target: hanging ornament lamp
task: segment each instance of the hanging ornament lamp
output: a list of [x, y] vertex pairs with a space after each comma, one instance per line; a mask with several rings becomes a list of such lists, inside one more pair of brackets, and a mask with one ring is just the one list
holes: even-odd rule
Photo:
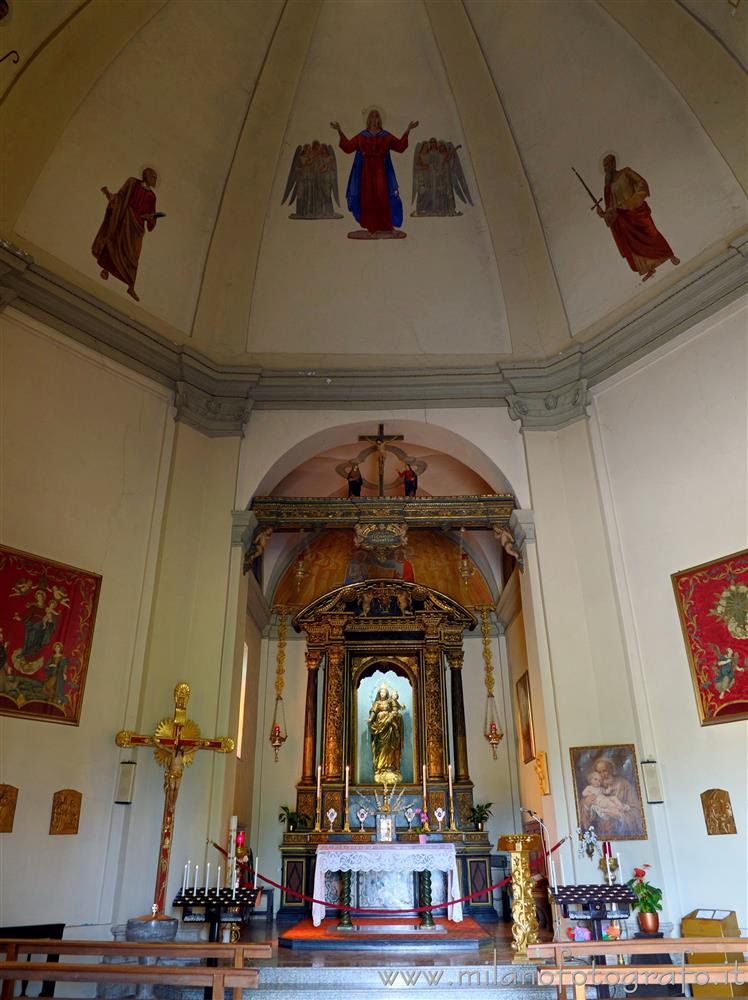
[[494, 761], [497, 759], [497, 749], [503, 738], [504, 734], [501, 727], [494, 695], [494, 677], [490, 636], [490, 610], [487, 606], [481, 609], [481, 627], [483, 646], [483, 655], [485, 670], [485, 683], [487, 694], [484, 721], [484, 735], [491, 747]]
[[465, 528], [461, 526], [460, 531], [459, 558], [459, 574], [463, 582], [467, 583], [474, 571], [469, 559], [468, 555], [464, 550], [464, 538]]
[[279, 751], [287, 738], [287, 732], [283, 699], [286, 645], [287, 609], [281, 608], [278, 613], [278, 639], [275, 686], [276, 696], [270, 735], [269, 739], [274, 751], [274, 759], [277, 763]]
[[[305, 558], [306, 560], [305, 550], [303, 546], [297, 557], [294, 572], [294, 578], [297, 590], [299, 589], [307, 573]], [[304, 530], [301, 528], [301, 541], [302, 547], [304, 542]]]

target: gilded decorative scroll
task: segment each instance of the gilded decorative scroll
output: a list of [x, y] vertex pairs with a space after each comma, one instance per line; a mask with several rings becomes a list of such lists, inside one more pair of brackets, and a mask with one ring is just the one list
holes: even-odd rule
[[313, 823], [316, 805], [316, 800], [315, 793], [310, 791], [299, 791], [297, 794], [297, 810], [302, 816], [306, 817], [309, 824]]
[[471, 813], [473, 805], [472, 792], [457, 791], [456, 795], [457, 799], [456, 807], [457, 805], [458, 826], [463, 830], [470, 827], [472, 822], [471, 817]]
[[77, 835], [78, 831], [82, 797], [82, 793], [73, 789], [63, 789], [54, 793], [49, 835]]
[[729, 792], [725, 790], [716, 788], [704, 791], [701, 795], [702, 807], [708, 835], [728, 835], [737, 833], [736, 823], [731, 804]]

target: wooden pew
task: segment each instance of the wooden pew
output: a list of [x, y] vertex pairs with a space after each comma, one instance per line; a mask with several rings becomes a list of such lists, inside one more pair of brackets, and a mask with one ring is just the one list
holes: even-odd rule
[[[550, 959], [553, 964], [538, 967], [538, 986], [556, 986], [560, 998], [564, 997], [569, 986], [573, 989], [574, 1000], [585, 1000], [587, 987], [637, 986], [702, 985], [712, 984], [723, 985], [730, 983], [739, 984], [748, 982], [748, 964], [744, 960], [717, 964], [685, 965], [687, 954], [714, 953], [717, 941], [721, 951], [743, 955], [748, 948], [748, 938], [662, 938], [658, 939], [627, 939], [616, 941], [562, 942], [547, 942], [528, 946], [528, 959], [541, 961]], [[656, 964], [616, 965], [597, 964], [568, 964], [568, 960], [574, 960], [586, 956], [604, 957], [610, 954], [617, 956], [657, 954], [682, 955], [679, 965]]]
[[728, 953], [744, 953], [748, 948], [748, 938], [683, 938], [635, 939], [621, 939], [617, 941], [599, 941], [577, 942], [568, 941], [548, 942], [528, 945], [528, 958], [544, 960], [551, 959], [554, 964], [561, 965], [564, 957], [576, 957], [590, 955], [674, 954], [695, 953], [712, 953], [716, 951]]
[[[223, 1000], [223, 986], [234, 989], [234, 1000], [241, 1000], [242, 989], [256, 987], [259, 976], [257, 970], [245, 968], [246, 959], [266, 958], [272, 956], [272, 947], [266, 943], [150, 942], [79, 941], [70, 940], [60, 941], [17, 939], [0, 939], [0, 953], [6, 957], [0, 964], [0, 978], [3, 982], [0, 1000], [12, 1000], [15, 980], [75, 981], [88, 982], [168, 982], [174, 985], [212, 986], [215, 1000]], [[212, 959], [229, 964], [207, 967], [185, 966], [145, 966], [127, 962], [116, 963], [102, 962], [81, 964], [19, 961], [19, 956], [46, 953], [54, 945], [55, 955], [129, 958]], [[179, 975], [191, 978], [189, 982], [179, 979]], [[148, 979], [148, 974], [157, 978]]]
[[[65, 928], [65, 923], [50, 923], [46, 924], [26, 925], [13, 925], [0, 927], [0, 939], [6, 939], [25, 938], [62, 940]], [[54, 982], [43, 982], [39, 997], [50, 997], [54, 995]], [[46, 961], [57, 961], [57, 955], [53, 952], [49, 952]], [[25, 996], [27, 982], [23, 980], [21, 994]]]
[[214, 1000], [223, 1000], [225, 988], [232, 988], [241, 996], [241, 990], [257, 988], [259, 981], [259, 972], [255, 969], [237, 969], [225, 966], [207, 967], [185, 966], [145, 966], [120, 963], [96, 963], [92, 964], [54, 963], [1, 962], [0, 967], [0, 979], [12, 984], [16, 980], [25, 978], [72, 982], [155, 984], [160, 983], [174, 986], [212, 988]]

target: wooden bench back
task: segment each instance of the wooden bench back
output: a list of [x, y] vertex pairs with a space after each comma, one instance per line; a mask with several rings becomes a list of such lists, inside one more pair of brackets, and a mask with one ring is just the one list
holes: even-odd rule
[[675, 954], [712, 953], [741, 954], [748, 951], [748, 938], [688, 938], [634, 939], [624, 939], [616, 941], [556, 942], [547, 942], [529, 945], [527, 951], [530, 959], [551, 959], [555, 964], [560, 965], [564, 957], [575, 957], [591, 955]]
[[[212, 987], [213, 996], [222, 1000], [224, 987], [234, 989], [234, 1000], [241, 1000], [241, 990], [258, 986], [259, 976], [258, 970], [244, 968], [246, 959], [267, 958], [272, 955], [272, 947], [267, 943], [147, 942], [83, 941], [47, 939], [0, 939], [0, 954], [6, 958], [0, 962], [1, 1000], [12, 1000], [15, 980], [52, 982], [59, 981], [145, 983], [160, 982], [183, 986]], [[56, 960], [61, 956], [110, 958], [115, 957], [137, 959], [159, 957], [173, 959], [210, 959], [216, 962], [216, 966], [146, 966], [130, 962], [60, 963]], [[54, 960], [43, 962], [19, 961], [19, 956], [46, 953]]]

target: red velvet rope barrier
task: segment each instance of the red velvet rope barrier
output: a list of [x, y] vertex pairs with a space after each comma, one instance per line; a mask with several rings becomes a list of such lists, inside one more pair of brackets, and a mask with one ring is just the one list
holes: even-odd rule
[[[427, 906], [410, 907], [406, 909], [376, 908], [364, 908], [335, 904], [334, 908], [338, 910], [346, 910], [353, 913], [386, 914], [405, 914], [416, 913], [443, 908], [469, 901], [477, 897], [486, 895], [511, 882], [511, 877], [507, 877], [499, 882], [461, 898]], [[269, 885], [304, 901], [326, 906], [330, 905], [328, 901], [315, 898], [296, 891], [274, 881], [266, 876], [257, 873], [257, 879], [261, 880]], [[546, 857], [555, 852], [563, 843], [566, 837], [559, 841], [546, 853]], [[254, 876], [255, 872], [250, 869], [249, 875]]]

